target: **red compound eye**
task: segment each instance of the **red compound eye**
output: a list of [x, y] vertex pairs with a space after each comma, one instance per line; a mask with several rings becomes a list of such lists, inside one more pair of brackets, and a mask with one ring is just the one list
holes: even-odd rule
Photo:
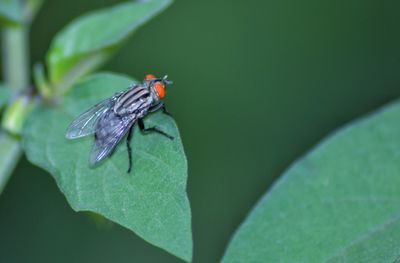
[[157, 78], [152, 74], [147, 74], [145, 77], [146, 80], [149, 80]]
[[161, 82], [156, 82], [154, 85], [154, 87], [159, 98], [162, 99], [165, 97], [165, 87], [163, 83]]

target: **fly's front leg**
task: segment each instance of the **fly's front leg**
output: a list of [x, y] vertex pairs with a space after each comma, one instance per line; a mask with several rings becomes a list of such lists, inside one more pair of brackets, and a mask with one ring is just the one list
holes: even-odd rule
[[174, 139], [174, 137], [168, 134], [161, 130], [156, 126], [151, 127], [147, 128], [146, 128], [144, 124], [143, 119], [139, 119], [138, 122], [139, 127], [141, 131], [142, 132], [146, 134], [146, 133], [155, 132], [160, 134], [172, 140]]
[[149, 112], [154, 112], [160, 109], [161, 109], [163, 113], [172, 117], [172, 116], [167, 110], [164, 103], [162, 102], [160, 102], [160, 103], [154, 106], [149, 109]]
[[163, 102], [161, 108], [163, 112], [163, 113], [172, 117], [172, 115], [168, 112], [164, 103]]
[[130, 143], [131, 143], [133, 130], [134, 125], [132, 125], [129, 130], [128, 135], [126, 141], [127, 148], [128, 152], [129, 166], [127, 173], [130, 173], [132, 168], [132, 151]]

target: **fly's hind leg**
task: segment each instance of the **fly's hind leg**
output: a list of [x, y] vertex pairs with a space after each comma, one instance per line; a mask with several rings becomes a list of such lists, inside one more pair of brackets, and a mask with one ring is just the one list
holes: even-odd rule
[[146, 134], [146, 133], [155, 132], [160, 134], [172, 140], [174, 139], [174, 137], [161, 130], [156, 126], [151, 127], [147, 128], [146, 128], [144, 124], [143, 119], [138, 119], [138, 124], [141, 131], [142, 132]]
[[132, 151], [130, 143], [131, 143], [133, 130], [134, 125], [132, 125], [129, 130], [127, 137], [126, 142], [128, 153], [129, 165], [127, 173], [130, 173], [132, 168]]

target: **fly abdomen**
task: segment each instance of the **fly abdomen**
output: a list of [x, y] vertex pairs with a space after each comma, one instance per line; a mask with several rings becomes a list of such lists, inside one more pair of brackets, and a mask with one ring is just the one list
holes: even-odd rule
[[131, 126], [135, 123], [136, 119], [136, 114], [128, 115], [123, 117], [116, 115], [113, 111], [109, 110], [100, 118], [96, 126], [95, 137], [95, 143], [93, 147], [90, 159], [90, 163], [92, 167], [110, 155], [111, 155], [117, 145], [129, 130]]
[[145, 87], [137, 85], [120, 96], [115, 104], [113, 108], [114, 112], [119, 115], [123, 115], [136, 112], [140, 110], [144, 107], [149, 107], [151, 104], [152, 97], [151, 99], [150, 91]]

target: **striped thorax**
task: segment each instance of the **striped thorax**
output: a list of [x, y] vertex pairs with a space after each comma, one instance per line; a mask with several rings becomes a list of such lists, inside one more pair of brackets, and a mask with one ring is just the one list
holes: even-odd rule
[[[123, 115], [135, 113], [144, 116], [145, 110], [152, 106], [154, 101], [154, 97], [152, 96], [150, 86], [144, 84], [136, 85], [122, 94], [120, 96], [117, 100], [113, 108], [114, 113], [120, 116], [125, 116]], [[142, 116], [137, 116], [140, 117]]]

